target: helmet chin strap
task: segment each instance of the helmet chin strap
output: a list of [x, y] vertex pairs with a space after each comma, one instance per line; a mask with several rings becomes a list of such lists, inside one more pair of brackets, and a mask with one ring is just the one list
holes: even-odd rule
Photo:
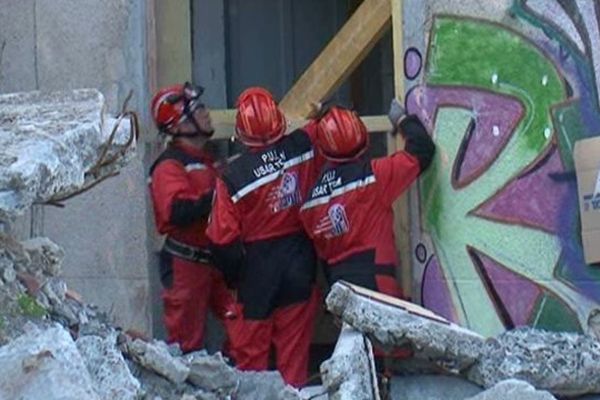
[[167, 131], [162, 131], [166, 134], [174, 138], [179, 137], [186, 137], [190, 138], [200, 136], [207, 138], [211, 138], [214, 133], [214, 129], [207, 131], [201, 128], [195, 119], [192, 118], [190, 121], [193, 125], [195, 129], [193, 132], [179, 133], [175, 133]]
[[214, 129], [213, 129], [209, 131], [203, 130], [195, 120], [196, 119], [192, 119], [191, 121], [195, 128], [195, 132], [185, 133], [179, 133], [172, 136], [190, 137], [203, 136], [207, 138], [211, 138], [214, 133]]
[[189, 101], [184, 108], [184, 112], [186, 119], [192, 123], [195, 128], [195, 132], [187, 133], [179, 133], [173, 136], [193, 137], [201, 135], [207, 138], [211, 138], [214, 133], [214, 129], [207, 131], [202, 129], [194, 117], [194, 112], [200, 108], [204, 108], [203, 104], [199, 103], [197, 107], [190, 107]]

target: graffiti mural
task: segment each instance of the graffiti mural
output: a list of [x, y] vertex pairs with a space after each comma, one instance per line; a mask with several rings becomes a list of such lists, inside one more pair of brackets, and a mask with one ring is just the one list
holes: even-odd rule
[[598, 82], [600, 78], [600, 36], [598, 28], [599, 6], [590, 1], [517, 0], [507, 12], [531, 29], [541, 30], [543, 34], [532, 37], [508, 26], [485, 20], [457, 16], [437, 15], [432, 19], [428, 46], [421, 59], [419, 51], [411, 46], [404, 58], [412, 63], [404, 68], [408, 79], [419, 79], [421, 83], [410, 90], [406, 99], [408, 110], [420, 115], [434, 136], [438, 149], [433, 166], [421, 177], [419, 185], [419, 232], [414, 232], [415, 252], [422, 304], [456, 322], [487, 335], [494, 335], [506, 329], [526, 325], [555, 330], [586, 331], [589, 316], [596, 313], [600, 299], [600, 268], [585, 265], [580, 244], [577, 195], [572, 155], [573, 143], [578, 139], [600, 133]]

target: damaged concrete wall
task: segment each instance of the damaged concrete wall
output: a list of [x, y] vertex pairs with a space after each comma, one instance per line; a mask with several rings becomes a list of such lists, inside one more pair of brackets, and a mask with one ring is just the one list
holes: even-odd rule
[[[600, 342], [592, 336], [566, 332], [553, 332], [527, 327], [510, 330], [493, 337], [485, 338], [411, 303], [339, 281], [332, 288], [326, 300], [327, 309], [343, 321], [344, 327], [333, 356], [321, 365], [323, 383], [331, 398], [373, 398], [355, 388], [362, 377], [361, 388], [370, 387], [366, 380], [370, 372], [361, 365], [360, 357], [373, 359], [370, 351], [364, 352], [360, 347], [361, 340], [371, 341], [380, 352], [398, 349], [410, 349], [410, 358], [395, 358], [385, 367], [395, 375], [389, 388], [393, 399], [440, 399], [463, 400], [473, 395], [478, 399], [523, 399], [528, 398], [553, 399], [555, 394], [561, 398], [574, 398], [583, 395], [600, 393]], [[388, 392], [385, 384], [379, 389], [384, 393]], [[344, 338], [344, 331], [352, 332], [351, 336]]]
[[585, 264], [580, 243], [578, 201], [572, 154], [572, 145], [577, 139], [600, 134], [599, 84], [600, 80], [599, 8], [596, 1], [520, 0], [477, 1], [405, 0], [404, 5], [407, 108], [423, 117], [439, 145], [433, 166], [423, 175], [411, 198], [413, 219], [412, 229], [414, 299], [451, 320], [487, 336], [524, 325], [555, 330], [588, 331], [588, 320], [600, 300], [598, 270]]
[[[117, 112], [130, 89], [135, 91], [129, 108], [139, 110], [143, 121], [147, 120], [146, 104], [148, 103], [146, 85], [145, 2], [134, 0], [84, 1], [46, 0], [3, 1], [0, 16], [0, 93], [35, 90], [49, 90], [88, 87], [98, 88], [104, 95], [113, 114]], [[143, 164], [144, 146], [140, 145], [136, 158], [116, 177], [82, 195], [66, 202], [64, 210], [51, 207], [34, 207], [31, 214], [17, 220], [11, 230], [21, 238], [26, 238], [32, 233], [52, 237], [66, 252], [63, 275], [71, 288], [85, 295], [86, 301], [97, 304], [103, 309], [112, 311], [118, 324], [146, 331], [151, 327], [147, 264], [149, 259], [145, 175]]]

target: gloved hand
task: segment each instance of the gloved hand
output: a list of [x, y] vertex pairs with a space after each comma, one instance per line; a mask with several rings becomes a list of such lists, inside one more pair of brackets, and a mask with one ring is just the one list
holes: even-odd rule
[[393, 132], [395, 131], [401, 119], [406, 115], [406, 111], [404, 107], [398, 99], [394, 98], [391, 102], [388, 114], [388, 117], [393, 127]]
[[310, 115], [309, 114], [309, 119], [313, 119], [318, 120], [327, 114], [332, 108], [336, 107], [345, 108], [349, 108], [332, 99], [326, 100], [326, 101], [314, 103], [316, 102], [311, 103], [312, 111]]
[[307, 119], [320, 119], [322, 116], [323, 103], [321, 102], [312, 102], [310, 103], [311, 107], [311, 111], [307, 117], [309, 118]]

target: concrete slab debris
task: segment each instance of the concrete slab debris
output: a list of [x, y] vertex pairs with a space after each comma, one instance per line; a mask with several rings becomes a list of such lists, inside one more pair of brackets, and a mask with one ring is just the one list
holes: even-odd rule
[[343, 400], [380, 400], [375, 370], [372, 347], [368, 338], [347, 324], [344, 323], [332, 357], [321, 364], [321, 370], [323, 385], [327, 390], [330, 399]]
[[[95, 89], [79, 89], [70, 91], [44, 92], [35, 91], [0, 95], [0, 220], [9, 220], [22, 213], [36, 202], [45, 202], [65, 196], [82, 188], [94, 181], [115, 172], [133, 154], [135, 129], [129, 116], [122, 121], [105, 116], [105, 101], [103, 95]], [[113, 140], [109, 137], [116, 128]]]
[[94, 389], [94, 383], [76, 346], [69, 333], [61, 326], [56, 323], [46, 328], [39, 328], [33, 325], [28, 326], [26, 333], [4, 346], [0, 348], [0, 398], [5, 399], [37, 400], [46, 399], [76, 400], [81, 399], [100, 400]]
[[414, 352], [414, 357], [423, 358], [435, 363], [441, 368], [449, 372], [458, 373], [473, 365], [479, 358], [485, 341], [483, 337], [448, 321], [417, 305], [343, 282], [337, 282], [333, 286], [326, 300], [327, 308], [345, 322], [366, 335], [376, 343], [388, 348], [410, 346]]
[[537, 390], [533, 386], [526, 382], [514, 379], [510, 379], [498, 383], [491, 388], [475, 396], [471, 397], [465, 400], [534, 400], [557, 400], [550, 392]]

